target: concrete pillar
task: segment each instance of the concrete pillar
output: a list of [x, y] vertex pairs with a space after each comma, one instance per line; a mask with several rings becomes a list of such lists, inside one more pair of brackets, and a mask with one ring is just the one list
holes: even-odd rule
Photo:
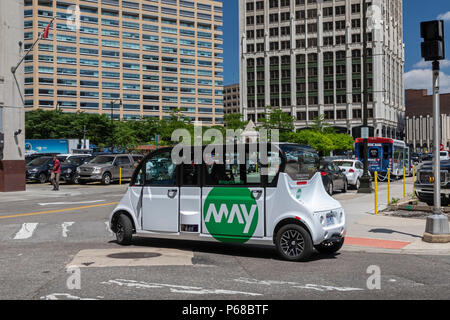
[[0, 192], [11, 191], [21, 191], [25, 190], [25, 157], [24, 150], [25, 140], [24, 117], [24, 107], [21, 96], [24, 91], [24, 68], [23, 63], [16, 72], [16, 76], [19, 87], [18, 88], [10, 68], [16, 65], [24, 53], [23, 45], [24, 41], [24, 0], [0, 0], [0, 6], [0, 114], [0, 130], [4, 135], [4, 143], [3, 158], [0, 158]]

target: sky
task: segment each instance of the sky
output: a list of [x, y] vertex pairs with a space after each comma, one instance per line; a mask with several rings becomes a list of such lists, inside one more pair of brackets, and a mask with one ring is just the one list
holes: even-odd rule
[[[443, 19], [445, 23], [446, 53], [446, 60], [441, 62], [441, 73], [440, 84], [442, 93], [450, 93], [450, 0], [403, 0], [403, 7], [404, 31], [405, 53], [405, 89], [428, 89], [431, 94], [432, 75], [431, 70], [431, 64], [425, 63], [421, 57], [420, 46], [422, 40], [420, 37], [420, 22], [439, 19]], [[224, 0], [224, 85], [239, 83], [239, 45], [238, 4], [239, 0]]]

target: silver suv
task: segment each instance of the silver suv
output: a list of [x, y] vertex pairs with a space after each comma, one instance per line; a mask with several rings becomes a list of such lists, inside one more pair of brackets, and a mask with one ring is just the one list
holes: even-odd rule
[[100, 181], [104, 185], [109, 185], [112, 181], [121, 179], [131, 179], [134, 169], [134, 161], [132, 155], [127, 155], [123, 154], [117, 155], [111, 154], [113, 155], [98, 155], [88, 163], [80, 166], [76, 169], [79, 176], [79, 184], [84, 184], [90, 182]]

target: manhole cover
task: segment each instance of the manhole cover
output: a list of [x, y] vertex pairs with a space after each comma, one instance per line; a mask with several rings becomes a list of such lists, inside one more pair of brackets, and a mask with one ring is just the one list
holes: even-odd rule
[[111, 254], [107, 256], [108, 258], [119, 259], [139, 259], [152, 258], [161, 256], [162, 255], [158, 253], [144, 252], [130, 252], [126, 253], [119, 253]]

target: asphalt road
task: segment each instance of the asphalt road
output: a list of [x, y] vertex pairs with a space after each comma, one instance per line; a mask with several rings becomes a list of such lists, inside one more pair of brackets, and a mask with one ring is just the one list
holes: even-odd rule
[[275, 250], [270, 247], [173, 240], [166, 240], [137, 237], [131, 247], [122, 247], [117, 244], [106, 223], [109, 214], [121, 197], [126, 186], [113, 185], [105, 187], [97, 185], [79, 186], [62, 186], [59, 194], [45, 190], [50, 186], [30, 185], [28, 189], [36, 192], [14, 198], [0, 199], [0, 279], [1, 288], [0, 299], [176, 299], [224, 299], [228, 300], [253, 299], [285, 300], [320, 299], [448, 299], [450, 295], [450, 257], [388, 254], [343, 249], [339, 254], [330, 256], [315, 253], [309, 262], [293, 263], [278, 259]]

